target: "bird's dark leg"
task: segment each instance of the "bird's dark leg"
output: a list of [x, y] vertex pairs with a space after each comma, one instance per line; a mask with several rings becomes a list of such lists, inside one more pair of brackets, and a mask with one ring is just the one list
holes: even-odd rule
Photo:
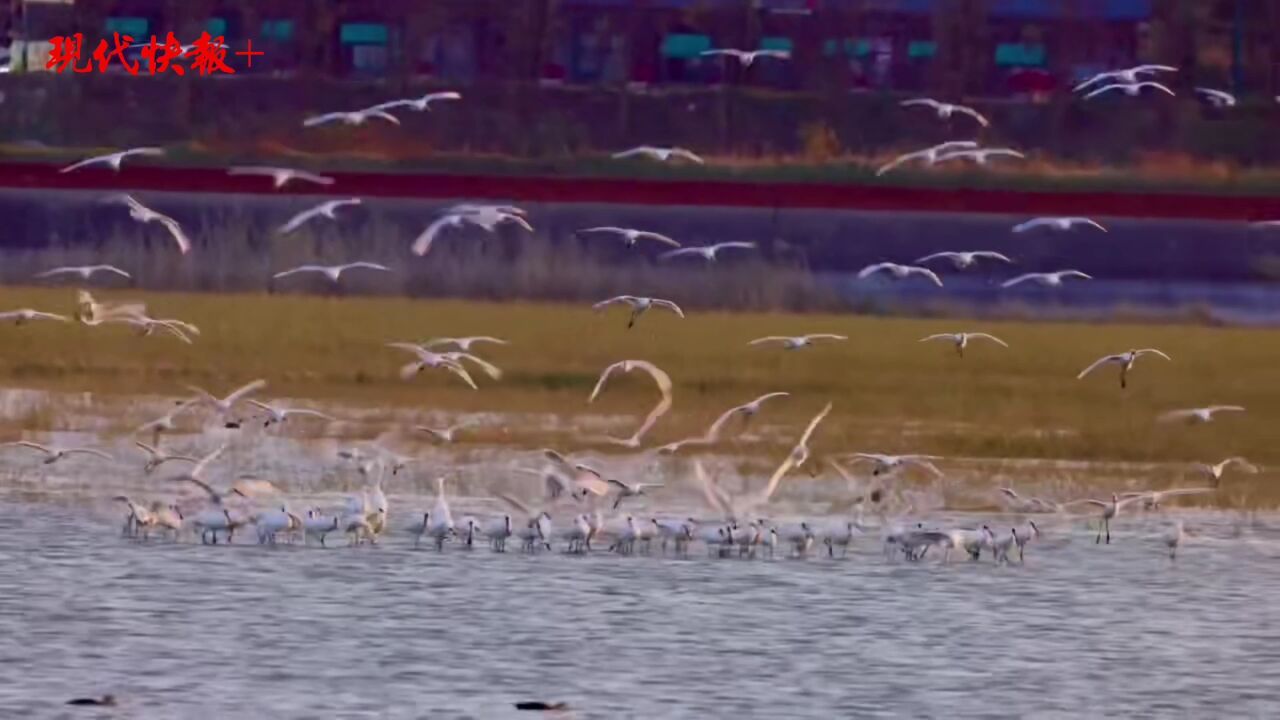
[[1110, 543], [1109, 519], [1105, 521], [1106, 535], [1106, 544]]

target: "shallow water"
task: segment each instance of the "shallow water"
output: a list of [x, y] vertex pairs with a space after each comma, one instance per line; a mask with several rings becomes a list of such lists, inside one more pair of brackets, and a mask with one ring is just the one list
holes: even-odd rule
[[94, 717], [61, 704], [71, 697], [114, 692], [123, 705], [110, 716], [145, 718], [204, 717], [519, 717], [511, 703], [531, 699], [568, 702], [582, 718], [1108, 716], [1265, 717], [1280, 710], [1280, 608], [1265, 600], [1280, 588], [1275, 531], [1256, 531], [1234, 540], [1221, 516], [1192, 517], [1209, 538], [1190, 540], [1175, 564], [1157, 541], [1164, 519], [1117, 519], [1113, 544], [1097, 546], [1082, 524], [1057, 526], [1029, 548], [1026, 565], [887, 561], [872, 534], [845, 560], [711, 560], [696, 547], [688, 560], [639, 556], [494, 553], [484, 550], [415, 551], [403, 535], [361, 548], [140, 543], [120, 538], [118, 519], [69, 506], [0, 502], [0, 668], [0, 717]]

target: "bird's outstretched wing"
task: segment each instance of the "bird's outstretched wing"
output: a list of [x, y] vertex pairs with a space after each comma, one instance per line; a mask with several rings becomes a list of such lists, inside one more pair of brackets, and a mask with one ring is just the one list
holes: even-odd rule
[[175, 242], [181, 254], [185, 255], [191, 250], [192, 244], [190, 240], [176, 220], [167, 216], [160, 215], [156, 219], [169, 233]]
[[1013, 263], [1013, 260], [1001, 253], [993, 251], [973, 251], [972, 256], [978, 259], [978, 257], [999, 260], [1008, 263]]
[[1026, 273], [1001, 283], [1001, 288], [1008, 288], [1027, 281], [1042, 279], [1046, 276], [1041, 273]]
[[277, 234], [286, 235], [295, 231], [313, 217], [323, 214], [322, 205], [305, 210], [294, 215], [284, 224], [278, 228]]
[[915, 99], [911, 99], [900, 102], [899, 105], [903, 107], [922, 106], [930, 107], [936, 109], [942, 104], [930, 98], [917, 98]]
[[989, 127], [990, 123], [984, 116], [972, 108], [965, 106], [957, 105], [953, 107], [953, 111], [968, 115], [972, 117], [983, 127]]
[[229, 406], [234, 404], [248, 395], [261, 389], [268, 384], [264, 379], [257, 379], [248, 383], [237, 389], [226, 397], [225, 401]]
[[598, 312], [611, 305], [621, 303], [630, 304], [637, 300], [636, 297], [628, 295], [622, 295], [600, 301], [592, 305], [592, 309]]
[[460, 214], [447, 214], [435, 220], [416, 238], [411, 247], [413, 254], [419, 256], [423, 256], [429, 252], [437, 236], [447, 227], [460, 227], [465, 220], [465, 216]]
[[303, 127], [312, 127], [337, 121], [345, 121], [349, 114], [344, 112], [334, 112], [306, 118], [303, 122]]
[[975, 333], [969, 333], [969, 337], [974, 338], [981, 338], [990, 340], [1004, 347], [1010, 347], [1007, 343], [1001, 339], [988, 333], [977, 332]]
[[657, 155], [657, 149], [650, 146], [639, 146], [630, 149], [615, 153], [611, 157], [618, 159], [633, 157], [642, 155], [644, 156], [653, 157]]
[[922, 264], [929, 261], [939, 259], [953, 259], [959, 257], [959, 253], [947, 251], [935, 253], [919, 258], [914, 261], [915, 264]]
[[893, 267], [893, 263], [878, 263], [865, 267], [857, 273], [857, 279], [863, 279], [877, 272]]
[[705, 161], [698, 155], [689, 150], [682, 148], [673, 148], [671, 151], [671, 156], [676, 157], [680, 157], [698, 164], [705, 164]]
[[681, 243], [666, 235], [649, 231], [641, 231], [638, 235], [638, 237], [650, 239], [676, 248], [681, 248]]
[[599, 377], [597, 383], [588, 399], [588, 403], [592, 403], [598, 396], [613, 373], [619, 370], [625, 370], [626, 361], [620, 361], [612, 364], [606, 367]]
[[651, 300], [651, 304], [655, 307], [663, 308], [671, 311], [681, 318], [685, 317], [683, 310], [674, 302], [668, 300], [655, 298]]
[[1077, 379], [1082, 379], [1096, 369], [1105, 365], [1117, 362], [1124, 358], [1120, 355], [1107, 355], [1097, 360], [1083, 370], [1077, 375]]

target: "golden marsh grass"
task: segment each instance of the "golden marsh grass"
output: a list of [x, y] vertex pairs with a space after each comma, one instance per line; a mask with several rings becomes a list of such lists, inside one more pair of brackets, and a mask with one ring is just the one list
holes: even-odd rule
[[[268, 395], [336, 400], [377, 407], [476, 412], [635, 415], [637, 424], [657, 396], [651, 382], [637, 376], [615, 381], [592, 407], [585, 401], [601, 369], [623, 358], [648, 359], [670, 372], [675, 384], [675, 406], [648, 438], [654, 445], [698, 433], [722, 410], [768, 391], [790, 391], [793, 397], [772, 404], [761, 417], [762, 423], [800, 427], [828, 398], [836, 405], [815, 443], [818, 454], [849, 451], [918, 452], [977, 459], [1037, 458], [1169, 464], [1167, 483], [1189, 480], [1176, 464], [1242, 455], [1265, 467], [1280, 462], [1272, 428], [1280, 406], [1280, 387], [1274, 382], [1280, 335], [1271, 331], [1175, 325], [1037, 323], [865, 317], [852, 315], [690, 312], [685, 320], [653, 311], [628, 331], [624, 311], [601, 313], [576, 305], [247, 294], [178, 294], [120, 291], [97, 293], [103, 299], [145, 301], [154, 316], [179, 318], [199, 325], [203, 333], [191, 347], [167, 337], [140, 337], [124, 327], [44, 324], [0, 326], [0, 375], [9, 385], [106, 394], [137, 392], [180, 395], [188, 382], [218, 391], [260, 376], [270, 382]], [[510, 346], [478, 346], [477, 352], [507, 371], [498, 383], [476, 375], [482, 389], [473, 392], [451, 377], [428, 372], [406, 383], [396, 373], [409, 356], [385, 344], [472, 333], [510, 339]], [[1122, 391], [1111, 367], [1079, 381], [1076, 373], [1099, 356], [1133, 347], [1158, 347], [1174, 360], [1140, 359], [1127, 390]], [[71, 313], [73, 289], [0, 287], [0, 309], [24, 307]], [[1156, 415], [1171, 409], [1230, 403], [1249, 409], [1202, 426], [1156, 423]], [[793, 351], [747, 346], [754, 337], [831, 331], [850, 340]], [[961, 360], [948, 343], [918, 343], [928, 333], [981, 329], [1005, 339], [1010, 349], [975, 341]], [[1246, 482], [1266, 494], [1267, 472]], [[535, 432], [521, 442], [541, 443]]]

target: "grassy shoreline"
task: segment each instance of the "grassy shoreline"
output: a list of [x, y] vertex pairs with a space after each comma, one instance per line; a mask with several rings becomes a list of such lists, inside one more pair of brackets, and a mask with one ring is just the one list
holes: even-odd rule
[[[592, 406], [585, 402], [599, 372], [609, 363], [628, 358], [651, 360], [672, 374], [676, 405], [649, 438], [654, 445], [698, 433], [723, 409], [769, 391], [786, 390], [794, 395], [771, 408], [768, 422], [799, 426], [828, 399], [836, 406], [822, 433], [819, 451], [925, 452], [975, 458], [1048, 458], [1142, 462], [1211, 461], [1238, 454], [1264, 465], [1280, 463], [1268, 420], [1280, 411], [1280, 388], [1273, 381], [1280, 334], [1261, 330], [1162, 325], [984, 322], [810, 314], [693, 312], [684, 320], [651, 313], [628, 332], [623, 314], [596, 314], [579, 305], [363, 298], [122, 292], [100, 293], [104, 298], [145, 301], [155, 316], [193, 321], [203, 332], [192, 347], [168, 337], [139, 337], [125, 327], [89, 327], [50, 322], [0, 327], [0, 379], [5, 385], [81, 392], [181, 394], [186, 383], [218, 391], [261, 376], [271, 383], [267, 394], [430, 410], [642, 415], [657, 397], [650, 383], [633, 376], [619, 380]], [[395, 372], [410, 357], [384, 344], [457, 334], [491, 334], [511, 340], [511, 346], [481, 346], [479, 353], [507, 371], [498, 383], [476, 376], [482, 388], [474, 392], [448, 376], [427, 372], [406, 384]], [[1122, 392], [1112, 371], [1076, 380], [1079, 370], [1103, 354], [1150, 346], [1164, 349], [1175, 361], [1144, 358], [1129, 389]], [[69, 313], [75, 296], [70, 289], [0, 287], [0, 309], [26, 307]], [[1156, 415], [1167, 410], [1221, 403], [1243, 403], [1249, 412], [1197, 427], [1156, 423]], [[793, 352], [746, 346], [756, 336], [836, 331], [851, 340]], [[1012, 347], [976, 346], [961, 361], [947, 343], [918, 343], [927, 333], [982, 329], [1004, 338]]]

